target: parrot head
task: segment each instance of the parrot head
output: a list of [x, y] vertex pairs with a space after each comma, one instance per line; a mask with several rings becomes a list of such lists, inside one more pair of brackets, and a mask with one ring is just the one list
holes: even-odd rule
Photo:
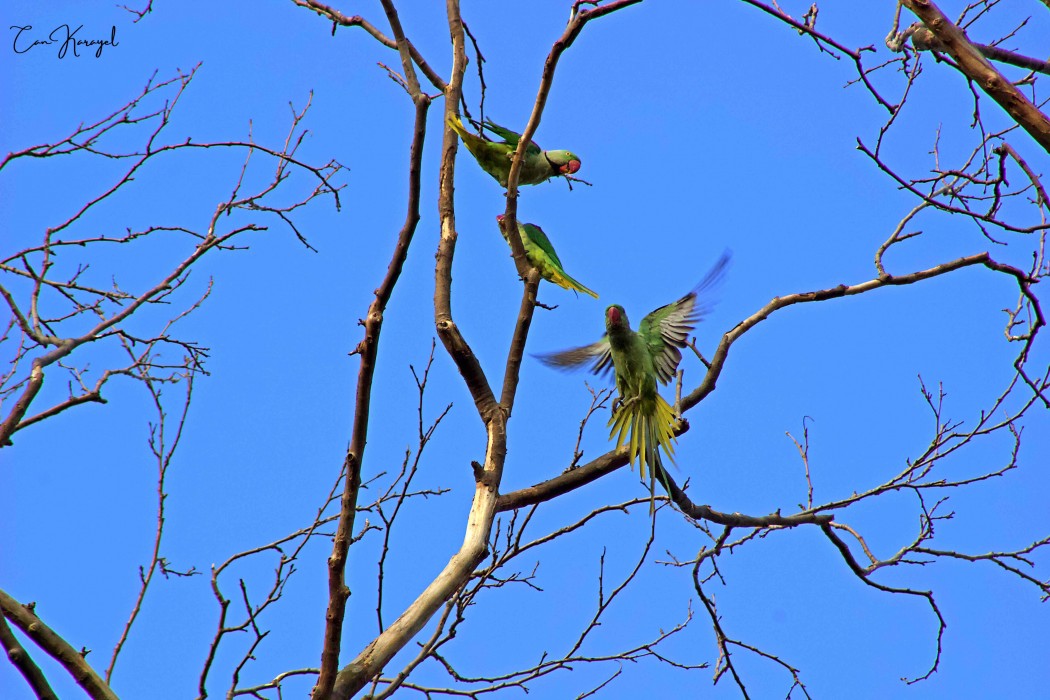
[[629, 329], [629, 322], [622, 306], [618, 305], [612, 305], [606, 308], [606, 325], [607, 331], [611, 332], [619, 330]]
[[563, 150], [546, 151], [546, 157], [551, 164], [560, 175], [567, 175], [576, 173], [581, 168], [581, 161], [578, 156], [569, 151]]
[[500, 232], [504, 239], [509, 241], [508, 235], [504, 230], [502, 225], [505, 218], [503, 214], [499, 214], [496, 216], [498, 225]]

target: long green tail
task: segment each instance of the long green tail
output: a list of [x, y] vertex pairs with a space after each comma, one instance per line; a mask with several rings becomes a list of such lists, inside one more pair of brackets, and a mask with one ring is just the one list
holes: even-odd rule
[[650, 489], [652, 495], [651, 512], [654, 506], [656, 473], [662, 466], [660, 451], [661, 446], [669, 459], [674, 463], [674, 427], [676, 422], [675, 415], [670, 405], [657, 393], [654, 399], [641, 399], [629, 400], [614, 413], [609, 422], [611, 428], [610, 439], [615, 438], [617, 450], [625, 444], [629, 444], [629, 457], [632, 468], [637, 459], [641, 478], [645, 478], [647, 465], [649, 472]]
[[573, 278], [563, 271], [550, 269], [550, 276], [546, 278], [553, 283], [568, 290], [581, 292], [589, 295], [596, 299], [599, 298], [598, 294]]
[[447, 117], [447, 123], [460, 137], [474, 136], [468, 132], [458, 115], [453, 113]]

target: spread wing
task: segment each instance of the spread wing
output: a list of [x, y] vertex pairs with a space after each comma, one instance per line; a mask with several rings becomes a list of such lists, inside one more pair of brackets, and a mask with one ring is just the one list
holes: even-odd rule
[[613, 365], [609, 343], [607, 337], [603, 336], [601, 340], [589, 345], [562, 351], [533, 355], [546, 365], [562, 370], [574, 370], [591, 363], [590, 371], [599, 376], [605, 375], [612, 369]]
[[685, 347], [689, 335], [696, 323], [713, 309], [713, 301], [704, 295], [723, 280], [731, 255], [726, 251], [702, 280], [691, 292], [674, 302], [654, 310], [641, 321], [638, 332], [644, 340], [653, 358], [654, 365], [659, 381], [665, 385], [672, 379], [682, 356], [679, 348]]

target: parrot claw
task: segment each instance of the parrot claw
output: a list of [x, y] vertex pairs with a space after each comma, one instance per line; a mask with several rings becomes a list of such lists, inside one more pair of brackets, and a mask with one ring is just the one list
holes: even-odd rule
[[628, 408], [639, 400], [639, 397], [635, 396], [624, 400], [621, 396], [613, 400], [612, 407], [612, 411], [613, 415], [617, 414], [620, 411]]

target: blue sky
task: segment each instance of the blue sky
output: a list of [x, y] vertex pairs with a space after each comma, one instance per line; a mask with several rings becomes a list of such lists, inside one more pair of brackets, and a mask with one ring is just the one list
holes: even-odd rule
[[[397, 67], [397, 56], [359, 30], [339, 29], [292, 3], [161, 3], [140, 23], [111, 2], [17, 2], [4, 3], [0, 153], [56, 139], [128, 101], [149, 80], [200, 67], [178, 105], [164, 142], [254, 139], [267, 146], [282, 143], [292, 114], [313, 96], [301, 158], [344, 163], [341, 210], [317, 200], [295, 219], [316, 253], [279, 222], [241, 241], [251, 247], [206, 258], [173, 302], [182, 309], [214, 285], [203, 307], [179, 323], [180, 333], [211, 349], [166, 486], [167, 521], [162, 553], [174, 568], [205, 575], [155, 581], [113, 677], [120, 697], [192, 698], [218, 615], [206, 572], [236, 552], [269, 542], [308, 524], [336, 478], [349, 438], [361, 319], [383, 274], [403, 216], [412, 104], [377, 62]], [[591, 23], [562, 60], [536, 141], [580, 154], [588, 187], [552, 182], [522, 190], [518, 217], [543, 225], [570, 273], [602, 296], [598, 301], [543, 284], [532, 330], [529, 353], [587, 344], [601, 336], [604, 305], [620, 302], [633, 320], [688, 291], [726, 247], [734, 260], [714, 311], [697, 330], [698, 346], [710, 355], [720, 336], [775, 297], [872, 279], [874, 252], [915, 202], [856, 149], [857, 137], [872, 145], [886, 114], [856, 85], [851, 62], [821, 56], [809, 40], [743, 3], [651, 2]], [[1008, 382], [1015, 346], [1003, 338], [1004, 309], [1016, 304], [1016, 285], [976, 267], [915, 285], [780, 310], [735, 344], [716, 391], [688, 415], [691, 429], [678, 444], [679, 480], [691, 479], [693, 500], [730, 513], [792, 513], [805, 498], [804, 471], [793, 443], [808, 415], [815, 501], [831, 501], [882, 483], [926, 448], [934, 425], [919, 386], [946, 388], [945, 414], [970, 426]], [[921, 600], [883, 594], [860, 583], [818, 531], [774, 532], [718, 559], [725, 586], [710, 582], [727, 633], [798, 666], [813, 697], [1039, 697], [1049, 688], [1047, 612], [1035, 588], [987, 564], [947, 563], [885, 570], [874, 577], [883, 584], [934, 590], [948, 624], [939, 672], [916, 686], [898, 680], [926, 673], [935, 649], [936, 621]], [[132, 604], [154, 537], [156, 469], [146, 445], [152, 404], [140, 385], [115, 380], [106, 388], [107, 404], [87, 404], [20, 432], [0, 456], [0, 584], [104, 668]], [[497, 674], [563, 649], [593, 613], [603, 550], [608, 582], [631, 571], [650, 530], [645, 506], [601, 518], [537, 554], [540, 593], [522, 586], [487, 592], [447, 652], [465, 674]], [[470, 460], [484, 457], [484, 432], [463, 382], [439, 342], [424, 409], [428, 423], [453, 403], [421, 462], [418, 487], [451, 489], [442, 497], [413, 502], [394, 533], [384, 617], [392, 620], [457, 550], [473, 488]], [[364, 476], [394, 471], [415, 443], [417, 391], [408, 365], [425, 366], [432, 339], [437, 174], [443, 102], [434, 100], [424, 158], [422, 219], [400, 283], [387, 307]], [[501, 188], [461, 151], [456, 172], [457, 244], [452, 311], [492, 382], [498, 381], [520, 299], [520, 282], [494, 220], [505, 204]], [[650, 640], [694, 612], [694, 620], [665, 650], [681, 663], [716, 662], [715, 638], [685, 570], [657, 563], [694, 557], [707, 537], [666, 509], [660, 513], [651, 560], [585, 650], [597, 655]], [[976, 553], [1022, 547], [1048, 532], [1048, 412], [1035, 406], [1026, 418], [1017, 471], [953, 494], [932, 546]], [[80, 236], [159, 224], [203, 229], [241, 171], [242, 153], [208, 151], [163, 156], [77, 226]], [[464, 2], [463, 13], [485, 56], [486, 114], [517, 130], [528, 120], [545, 56], [565, 26], [569, 2], [544, 0], [512, 14], [502, 4]], [[512, 419], [503, 492], [552, 478], [567, 466], [589, 398], [582, 375], [560, 375], [528, 357]], [[38, 241], [115, 178], [119, 164], [78, 156], [63, 161], [22, 159], [0, 171], [3, 255]], [[971, 93], [956, 72], [925, 58], [925, 71], [885, 146], [896, 167], [918, 178], [929, 173], [938, 130], [943, 161], [958, 167], [971, 140]], [[319, 662], [329, 543], [307, 545], [245, 678], [255, 682]], [[924, 211], [910, 228], [925, 232], [887, 255], [889, 271], [904, 274], [987, 249], [1002, 262], [1026, 266], [1036, 237], [1004, 233], [996, 246], [962, 217]], [[132, 248], [98, 250], [87, 274], [95, 284], [145, 288], [193, 245], [169, 235]], [[910, 541], [919, 523], [913, 497], [891, 495], [838, 514], [884, 558]], [[711, 687], [712, 668], [684, 673], [650, 663], [625, 665], [606, 698], [685, 692], [696, 697], [739, 697], [729, 677]], [[529, 532], [536, 537], [574, 522], [592, 509], [645, 495], [634, 473], [622, 470], [538, 510]], [[375, 635], [375, 560], [381, 540], [373, 534], [352, 550], [344, 663]], [[877, 45], [882, 62], [892, 3], [823, 7], [818, 27], [851, 46]], [[48, 29], [66, 23], [120, 42], [96, 56], [58, 58], [48, 46], [16, 54], [10, 25]], [[435, 69], [446, 76], [451, 62], [443, 8], [402, 5], [404, 30]], [[994, 471], [1007, 461], [1011, 441], [998, 434], [946, 460], [946, 479]], [[739, 651], [734, 657], [753, 697], [783, 697], [791, 678], [772, 662]], [[612, 674], [613, 667], [586, 667], [536, 683], [534, 697], [575, 697]], [[254, 593], [270, 582], [275, 561], [264, 557], [233, 572], [223, 587], [232, 596], [242, 576]], [[234, 637], [219, 656], [208, 693], [219, 697], [247, 640]], [[584, 435], [585, 461], [609, 449], [602, 412]], [[1038, 173], [1050, 162], [1024, 133], [1007, 137]], [[31, 697], [13, 667], [0, 664], [2, 696]], [[29, 643], [62, 697], [77, 697], [75, 687]], [[40, 408], [64, 397], [65, 380], [57, 370], [38, 398]], [[83, 357], [96, 377], [113, 351], [88, 348]], [[343, 7], [385, 27], [378, 2]], [[1016, 49], [1047, 31], [1044, 14], [1018, 35]], [[704, 368], [691, 356], [683, 362], [687, 389], [699, 382]], [[1008, 122], [986, 99], [982, 114], [995, 129]], [[287, 681], [285, 698], [309, 693], [308, 679]], [[260, 183], [274, 166], [257, 157], [249, 178]], [[423, 667], [413, 680], [440, 685], [440, 669]], [[480, 95], [472, 63], [465, 90], [473, 106]], [[1048, 353], [1038, 342], [1029, 367], [1046, 368]], [[1036, 577], [1046, 578], [1047, 556], [1036, 554]], [[146, 314], [139, 328], [154, 329], [164, 316]], [[1016, 209], [1017, 220], [1034, 225], [1033, 210]], [[393, 673], [415, 653], [411, 648], [387, 668]], [[131, 129], [114, 147], [142, 142]], [[72, 253], [57, 262], [67, 272], [77, 265]]]

